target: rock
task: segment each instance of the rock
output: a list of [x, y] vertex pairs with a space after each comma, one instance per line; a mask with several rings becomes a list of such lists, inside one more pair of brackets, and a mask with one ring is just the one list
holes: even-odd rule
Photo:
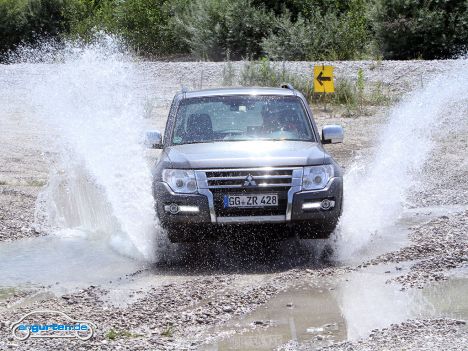
[[226, 313], [230, 313], [233, 312], [233, 308], [230, 306], [223, 306], [222, 309], [222, 311]]

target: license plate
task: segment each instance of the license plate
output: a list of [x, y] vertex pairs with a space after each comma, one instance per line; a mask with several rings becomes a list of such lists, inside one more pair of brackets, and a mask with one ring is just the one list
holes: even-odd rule
[[224, 208], [234, 207], [238, 208], [261, 207], [271, 207], [278, 206], [278, 194], [253, 194], [251, 195], [224, 195]]

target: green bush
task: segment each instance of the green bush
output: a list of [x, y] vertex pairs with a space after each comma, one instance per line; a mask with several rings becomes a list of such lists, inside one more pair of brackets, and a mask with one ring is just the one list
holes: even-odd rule
[[[382, 82], [377, 82], [370, 90], [366, 85], [363, 69], [358, 69], [355, 81], [344, 78], [339, 78], [335, 80], [335, 93], [329, 94], [314, 93], [312, 75], [301, 75], [290, 72], [283, 63], [269, 61], [266, 57], [257, 61], [249, 61], [245, 63], [240, 72], [240, 78], [238, 83], [242, 86], [257, 86], [278, 87], [284, 83], [290, 83], [296, 89], [300, 91], [310, 104], [318, 104], [329, 103], [335, 105], [343, 105], [347, 110], [347, 115], [353, 115], [357, 113], [364, 114], [368, 106], [372, 106], [385, 105], [390, 101], [390, 97], [386, 93]], [[225, 69], [225, 80], [233, 81], [232, 73], [229, 69]], [[229, 67], [231, 63], [227, 62], [225, 66]]]
[[409, 59], [413, 58], [432, 59], [450, 58], [465, 53], [468, 49], [468, 1], [464, 0], [380, 0], [375, 16], [375, 24], [377, 37], [381, 45], [384, 57], [388, 59]]
[[70, 30], [64, 33], [64, 36], [69, 36], [75, 39], [80, 38], [78, 39], [88, 40], [93, 39], [96, 32], [102, 31], [113, 32], [117, 31], [117, 28], [115, 12], [117, 7], [117, 2], [114, 0], [105, 0], [101, 1], [89, 0], [71, 0], [65, 10], [65, 19], [69, 24]]
[[307, 60], [313, 50], [312, 38], [314, 34], [311, 30], [311, 25], [300, 16], [294, 23], [288, 13], [286, 14], [276, 20], [276, 30], [263, 40], [262, 46], [266, 54], [273, 60]]
[[20, 44], [34, 44], [38, 39], [55, 37], [60, 33], [68, 29], [67, 24], [64, 20], [64, 10], [69, 0], [0, 0], [0, 55], [5, 55], [8, 51], [13, 50]]
[[97, 32], [102, 31], [119, 35], [134, 51], [144, 56], [155, 56], [168, 55], [188, 52], [182, 40], [178, 38], [172, 27], [171, 17], [180, 4], [184, 5], [188, 1], [148, 0], [128, 0], [124, 1], [110, 0], [97, 1], [91, 0], [74, 0], [73, 4], [68, 7], [67, 18], [70, 23], [71, 29], [69, 35], [73, 37], [92, 41]]
[[324, 13], [318, 8], [308, 10], [309, 15], [306, 20], [301, 14], [295, 21], [288, 11], [281, 16], [276, 18], [276, 24], [268, 37], [264, 39], [262, 45], [265, 52], [273, 59], [292, 60], [345, 60], [362, 58], [367, 53], [371, 37], [368, 27], [364, 0], [351, 0], [347, 11], [343, 13], [335, 9]]
[[273, 63], [266, 58], [260, 59], [262, 60], [246, 62], [241, 70], [239, 82], [241, 86], [259, 86], [278, 87], [284, 83], [289, 83], [294, 86], [297, 90], [301, 91], [308, 101], [312, 101], [313, 97], [313, 82], [311, 78], [302, 76], [289, 72], [286, 68], [284, 63], [279, 67], [280, 63]]
[[192, 2], [182, 11], [176, 14], [177, 34], [185, 40], [189, 47], [191, 52], [196, 58], [214, 60], [223, 60], [229, 55], [231, 59], [256, 58], [262, 54], [261, 41], [268, 33], [274, 19], [273, 14], [267, 11], [262, 7], [254, 7], [250, 0], [233, 1], [229, 0], [197, 0]]
[[239, 59], [256, 59], [265, 56], [275, 60], [340, 60], [359, 59], [378, 56], [393, 59], [421, 58], [426, 59], [455, 57], [468, 51], [468, 0], [239, 0], [235, 1], [227, 0], [0, 0], [0, 61], [7, 61], [8, 53], [19, 46], [31, 46], [49, 41], [58, 42], [65, 37], [90, 41], [101, 31], [117, 35], [138, 54], [148, 57], [168, 57], [191, 54], [193, 58], [210, 60]]
[[183, 41], [172, 28], [173, 24], [170, 19], [173, 9], [178, 6], [174, 1], [160, 0], [128, 0], [120, 3], [116, 10], [118, 31], [123, 37], [139, 54], [156, 56], [176, 54], [179, 53], [187, 53], [188, 51]]

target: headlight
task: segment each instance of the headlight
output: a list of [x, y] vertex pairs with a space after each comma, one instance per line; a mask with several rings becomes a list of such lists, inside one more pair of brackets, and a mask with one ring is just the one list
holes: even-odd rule
[[328, 182], [334, 175], [334, 170], [332, 165], [321, 165], [323, 166], [318, 166], [304, 167], [303, 179], [302, 182], [302, 188], [305, 190], [315, 190], [322, 189], [326, 186]]
[[197, 184], [195, 176], [195, 172], [192, 170], [164, 169], [162, 175], [163, 181], [167, 183], [172, 190], [177, 193], [193, 193], [197, 191]]

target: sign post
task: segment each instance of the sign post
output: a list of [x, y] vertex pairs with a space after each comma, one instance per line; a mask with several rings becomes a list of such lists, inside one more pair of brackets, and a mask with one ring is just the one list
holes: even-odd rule
[[[334, 78], [333, 73], [334, 67], [332, 66], [318, 65], [320, 66], [314, 66], [314, 93], [319, 93], [323, 94], [325, 102], [325, 97], [327, 93], [335, 93], [334, 84]], [[326, 109], [326, 103], [325, 105], [325, 111]]]

